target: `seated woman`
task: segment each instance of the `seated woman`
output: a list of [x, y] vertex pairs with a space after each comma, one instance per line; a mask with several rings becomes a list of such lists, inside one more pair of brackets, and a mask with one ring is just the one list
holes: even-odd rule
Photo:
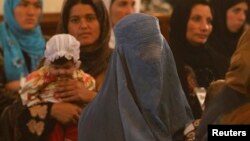
[[5, 80], [5, 88], [15, 91], [19, 89], [20, 85], [20, 81], [19, 81], [21, 77], [26, 75], [35, 69], [38, 65], [43, 55], [45, 44], [45, 40], [41, 32], [39, 24], [42, 14], [42, 0], [6, 0], [4, 3], [4, 21], [0, 25], [0, 52], [3, 56], [4, 72], [2, 76]]
[[212, 50], [208, 48], [207, 43], [208, 38], [212, 30], [212, 23], [213, 17], [212, 13], [211, 8], [208, 2], [201, 0], [194, 1], [186, 1], [177, 5], [176, 6], [171, 17], [170, 24], [171, 31], [170, 32], [170, 46], [173, 52], [174, 57], [176, 62], [178, 74], [180, 78], [182, 86], [192, 110], [194, 115], [195, 119], [199, 119], [202, 114], [202, 107], [204, 99], [200, 99], [196, 90], [203, 90], [207, 88], [212, 81], [220, 78], [218, 71], [215, 67], [219, 56]]
[[110, 23], [107, 11], [102, 0], [66, 0], [66, 1], [62, 10], [62, 16], [61, 23], [58, 28], [60, 33], [67, 33], [72, 35], [81, 43], [80, 50], [80, 60], [83, 62], [80, 67], [82, 69], [87, 73], [88, 73], [96, 79], [97, 89], [99, 91], [102, 85], [106, 72], [109, 61], [112, 51], [109, 47], [109, 42], [111, 29]]
[[230, 62], [232, 55], [236, 49], [237, 44], [241, 35], [242, 35], [247, 19], [248, 14], [249, 16], [249, 0], [210, 0], [211, 6], [214, 12], [213, 25], [213, 30], [208, 40], [209, 48], [212, 48], [215, 52], [219, 54], [220, 58], [216, 61], [217, 66], [217, 69], [222, 77], [221, 76], [221, 80], [225, 78], [225, 75], [228, 70]]
[[[2, 114], [5, 109], [10, 106], [14, 106], [17, 111], [20, 111], [21, 106], [20, 100], [17, 93], [20, 87], [20, 78], [26, 75], [35, 69], [38, 65], [43, 55], [45, 43], [39, 24], [42, 14], [43, 0], [4, 0], [3, 13], [4, 21], [0, 23], [0, 88], [0, 116], [11, 116], [8, 120], [7, 119], [1, 120], [0, 138], [6, 141], [8, 140], [4, 138], [12, 128], [9, 128], [9, 126], [5, 126], [5, 123], [15, 124], [16, 120], [16, 111], [10, 115], [6, 114]], [[15, 100], [19, 101], [18, 103], [12, 104]], [[11, 134], [10, 138], [15, 138]]]
[[[106, 73], [107, 68], [112, 51], [109, 47], [108, 44], [110, 36], [110, 25], [108, 15], [102, 0], [81, 0], [79, 3], [79, 0], [66, 0], [62, 12], [61, 29], [60, 33], [66, 33], [70, 34], [76, 38], [80, 43], [80, 60], [82, 63], [80, 67], [83, 71], [93, 76], [96, 82], [96, 88], [98, 92], [101, 89]], [[37, 105], [39, 113], [46, 113], [46, 117], [44, 120], [44, 128], [50, 130], [55, 120], [59, 122], [64, 125], [69, 125], [74, 124], [78, 121], [81, 111], [85, 111], [72, 103], [76, 103], [87, 104], [95, 97], [96, 93], [85, 88], [83, 83], [77, 80], [66, 80], [57, 85], [57, 92], [61, 94], [57, 96], [64, 102], [58, 103], [54, 103], [48, 102], [41, 105]], [[20, 134], [20, 128], [16, 122], [16, 119], [13, 123], [13, 119], [21, 118], [20, 115], [26, 116], [21, 111], [27, 111], [24, 106], [19, 106], [22, 105], [19, 100], [19, 103], [16, 103], [8, 108], [2, 116], [0, 121], [3, 128], [4, 126], [3, 132], [0, 131], [0, 138], [8, 141], [8, 138], [14, 140], [20, 140], [24, 134]], [[42, 132], [40, 137], [46, 137], [45, 132]], [[48, 108], [39, 108], [44, 106]], [[6, 127], [9, 130], [5, 130]], [[46, 131], [47, 133], [50, 131]]]
[[103, 87], [94, 100], [90, 103], [82, 114], [79, 123], [79, 141], [123, 141], [127, 140], [132, 141], [164, 141], [168, 140], [181, 141], [184, 137], [183, 132], [185, 125], [192, 120], [192, 116], [191, 111], [181, 87], [172, 53], [166, 41], [160, 32], [158, 20], [154, 17], [144, 14], [131, 14], [122, 19], [115, 27], [116, 46], [114, 52], [105, 82]]

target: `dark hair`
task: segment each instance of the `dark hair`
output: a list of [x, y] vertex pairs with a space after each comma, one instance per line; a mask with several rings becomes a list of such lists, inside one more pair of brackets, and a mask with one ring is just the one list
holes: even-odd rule
[[[186, 79], [186, 71], [184, 67], [186, 63], [187, 64], [190, 65], [195, 72], [196, 73], [197, 65], [203, 64], [203, 66], [210, 66], [211, 62], [211, 61], [208, 62], [206, 58], [208, 57], [207, 53], [208, 52], [204, 50], [205, 48], [205, 44], [200, 45], [200, 47], [195, 47], [191, 45], [188, 41], [186, 37], [188, 20], [189, 20], [192, 11], [195, 6], [200, 5], [204, 6], [208, 6], [212, 12], [211, 8], [210, 3], [205, 0], [186, 0], [181, 3], [178, 3], [174, 8], [170, 21], [170, 32], [169, 41], [175, 60], [177, 68], [178, 73], [185, 93], [188, 94], [189, 90]], [[198, 81], [199, 76], [196, 74], [196, 78], [197, 82], [200, 86], [202, 86]], [[199, 56], [203, 57], [198, 60], [196, 58]], [[193, 54], [193, 52], [200, 52], [197, 54]]]
[[175, 7], [171, 16], [170, 25], [170, 41], [177, 40], [177, 42], [185, 42], [186, 40], [186, 38], [187, 24], [190, 17], [191, 12], [194, 7], [194, 6], [199, 5], [205, 5], [210, 7], [213, 16], [213, 14], [210, 3], [204, 0], [187, 0], [186, 2], [180, 3]]
[[[211, 5], [213, 9], [214, 13], [213, 27], [212, 34], [210, 35], [216, 34], [216, 38], [219, 37], [220, 42], [227, 42], [231, 40], [230, 37], [231, 36], [239, 38], [243, 31], [244, 26], [236, 33], [232, 35], [232, 32], [230, 32], [227, 26], [227, 21], [226, 14], [228, 10], [229, 9], [234, 6], [242, 2], [246, 2], [248, 6], [248, 13], [249, 11], [249, 1], [247, 0], [210, 0]], [[247, 17], [250, 14], [246, 14]], [[228, 45], [227, 48], [229, 48]], [[234, 44], [233, 46], [235, 46]]]
[[108, 45], [110, 39], [111, 27], [109, 18], [107, 10], [102, 0], [66, 0], [63, 7], [62, 11], [61, 22], [59, 23], [58, 32], [61, 33], [68, 33], [68, 25], [69, 21], [70, 11], [72, 7], [78, 4], [87, 4], [91, 6], [94, 10], [100, 25], [100, 35], [97, 41], [93, 44], [86, 46], [80, 48], [80, 60], [85, 63], [81, 63], [81, 68], [86, 72], [92, 75], [93, 76], [95, 76], [102, 72], [103, 70], [107, 68], [110, 56], [111, 56], [111, 50]]
[[62, 65], [68, 62], [73, 62], [73, 59], [67, 59], [67, 58], [63, 56], [64, 57], [60, 57], [56, 59], [52, 62], [51, 63], [51, 64], [56, 65]]
[[74, 5], [79, 4], [79, 3], [86, 4], [90, 5], [94, 10], [97, 16], [97, 18], [101, 26], [101, 33], [106, 33], [110, 31], [110, 25], [107, 14], [107, 11], [102, 1], [103, 0], [67, 0], [64, 5], [62, 12], [62, 29], [64, 33], [68, 33], [68, 28], [67, 30], [69, 19], [70, 11]]

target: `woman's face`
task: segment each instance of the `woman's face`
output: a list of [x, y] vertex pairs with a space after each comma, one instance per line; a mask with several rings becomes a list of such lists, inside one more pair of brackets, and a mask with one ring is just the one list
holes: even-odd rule
[[239, 3], [235, 5], [228, 9], [226, 14], [227, 24], [228, 30], [231, 32], [238, 32], [240, 28], [241, 29], [244, 24], [245, 23], [248, 9], [248, 6], [246, 2], [243, 2]]
[[39, 0], [21, 0], [19, 4], [18, 4], [14, 10], [14, 16], [17, 22], [22, 29], [26, 30], [30, 30], [34, 29], [37, 25], [38, 24], [41, 13], [41, 2], [40, 4]]
[[99, 39], [100, 33], [100, 25], [95, 12], [91, 6], [87, 4], [78, 4], [74, 6], [73, 6], [70, 12], [69, 17], [68, 26], [68, 30], [69, 34], [73, 35], [81, 44], [83, 46], [85, 46], [93, 44]]
[[110, 17], [112, 22], [112, 26], [113, 26], [120, 20], [125, 16], [127, 15], [135, 12], [135, 0], [115, 0], [111, 3], [110, 10]]
[[212, 16], [211, 12], [210, 7], [206, 5], [199, 4], [197, 5], [196, 5], [192, 8], [189, 19], [187, 25], [187, 29], [186, 36], [188, 42], [194, 45], [196, 45], [205, 44], [212, 30]]

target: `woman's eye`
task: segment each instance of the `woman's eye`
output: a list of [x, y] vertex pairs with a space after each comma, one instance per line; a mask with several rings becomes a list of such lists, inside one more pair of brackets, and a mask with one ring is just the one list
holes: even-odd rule
[[87, 21], [93, 21], [97, 19], [95, 15], [87, 15], [86, 18]]
[[80, 19], [78, 18], [71, 18], [70, 21], [72, 23], [79, 23], [80, 21]]
[[201, 20], [201, 17], [199, 16], [198, 16], [191, 17], [191, 20], [196, 21], [196, 22]]

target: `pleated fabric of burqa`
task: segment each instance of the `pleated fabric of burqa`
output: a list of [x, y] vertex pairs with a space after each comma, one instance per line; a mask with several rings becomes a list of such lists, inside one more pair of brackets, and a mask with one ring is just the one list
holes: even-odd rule
[[94, 100], [89, 104], [80, 117], [79, 125], [79, 141], [179, 141], [183, 140], [183, 132], [185, 125], [193, 119], [190, 108], [183, 92], [177, 73], [175, 64], [172, 53], [166, 41], [160, 32], [159, 23], [155, 17], [140, 13], [125, 16], [115, 27], [116, 45], [115, 49], [113, 53], [106, 79], [102, 88], [99, 92]]

